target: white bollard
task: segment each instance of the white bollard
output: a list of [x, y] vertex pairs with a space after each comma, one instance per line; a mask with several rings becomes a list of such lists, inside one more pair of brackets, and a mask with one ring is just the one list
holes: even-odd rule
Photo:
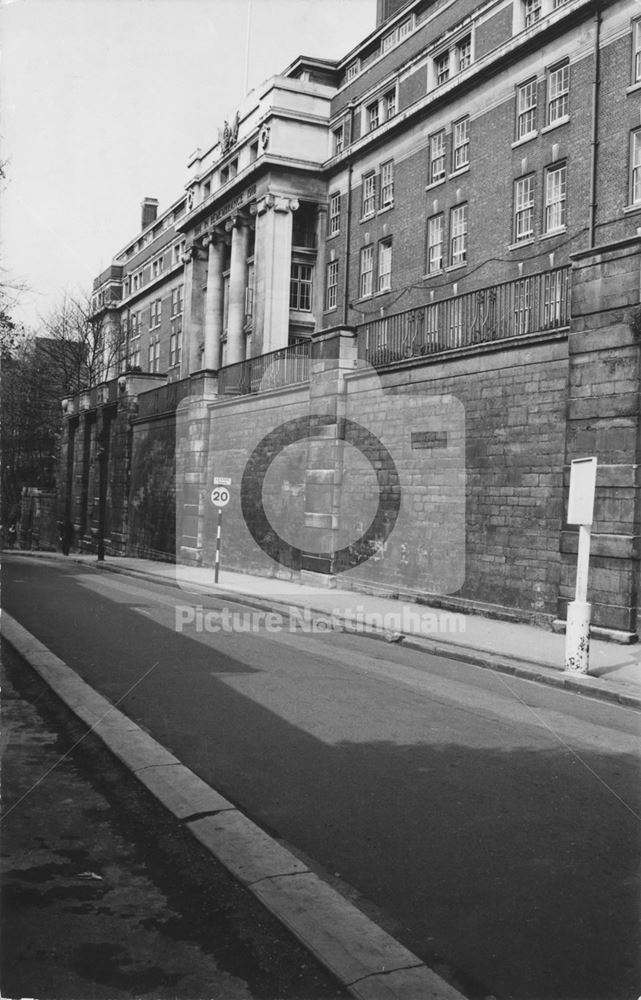
[[576, 600], [568, 604], [567, 611], [565, 651], [565, 669], [574, 673], [589, 674], [589, 636], [591, 612], [591, 604], [585, 601]]

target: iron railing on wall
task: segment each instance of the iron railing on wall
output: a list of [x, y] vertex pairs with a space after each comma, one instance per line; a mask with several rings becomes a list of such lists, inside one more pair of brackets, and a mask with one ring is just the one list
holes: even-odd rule
[[358, 327], [358, 355], [374, 365], [382, 365], [479, 344], [565, 328], [569, 321], [569, 266], [534, 274], [414, 308], [394, 315], [373, 320]]
[[151, 417], [166, 413], [175, 412], [179, 403], [194, 391], [192, 380], [188, 377], [180, 380], [173, 381], [146, 391], [139, 394], [138, 399], [139, 404], [138, 417]]
[[280, 388], [308, 381], [310, 368], [310, 341], [302, 341], [282, 349], [248, 359], [242, 362], [222, 367], [218, 373], [218, 395], [243, 395], [274, 388]]

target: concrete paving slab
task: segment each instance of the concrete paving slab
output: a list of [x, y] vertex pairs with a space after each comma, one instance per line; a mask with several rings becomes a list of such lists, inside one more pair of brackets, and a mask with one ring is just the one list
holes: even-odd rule
[[201, 843], [216, 856], [235, 877], [244, 884], [248, 885], [280, 875], [288, 876], [309, 872], [307, 866], [279, 844], [239, 811], [233, 810], [189, 822], [187, 826]]
[[[388, 1000], [393, 997], [415, 1000], [432, 997], [436, 1000], [464, 1000], [461, 994], [430, 970], [413, 954], [312, 872], [294, 877], [271, 879], [251, 887], [252, 892], [307, 945], [314, 955], [347, 985], [355, 996], [368, 1000]], [[392, 971], [397, 971], [396, 981], [389, 978]]]
[[461, 1000], [461, 994], [453, 987], [425, 966], [405, 969], [366, 978], [350, 987], [351, 992], [361, 1000], [422, 1000]]
[[236, 808], [232, 804], [181, 763], [172, 765], [148, 766], [136, 772], [136, 778], [179, 819], [183, 820], [190, 816], [195, 816], [202, 813], [232, 810]]

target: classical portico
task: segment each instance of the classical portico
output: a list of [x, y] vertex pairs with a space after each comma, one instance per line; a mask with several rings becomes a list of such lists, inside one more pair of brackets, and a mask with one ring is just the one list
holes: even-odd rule
[[[293, 212], [299, 208], [298, 199], [270, 193], [212, 225], [188, 247], [185, 258], [186, 297], [189, 301], [188, 373], [203, 369], [215, 371], [222, 366], [222, 345], [226, 334], [225, 365], [235, 364], [246, 359], [248, 323], [247, 291], [250, 279], [250, 257], [254, 257], [253, 301], [254, 307], [251, 322], [252, 355], [266, 353], [286, 346], [289, 339]], [[199, 307], [197, 301], [199, 285], [206, 288]]]

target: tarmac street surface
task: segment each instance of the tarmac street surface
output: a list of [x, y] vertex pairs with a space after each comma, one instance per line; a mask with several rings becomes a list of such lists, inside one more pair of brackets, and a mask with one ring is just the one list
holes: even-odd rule
[[[494, 996], [502, 1000], [635, 1000], [641, 993], [639, 948], [641, 786], [639, 782], [639, 712], [367, 637], [335, 631], [312, 635], [252, 622], [247, 605], [83, 567], [9, 557], [5, 562], [4, 603], [6, 610], [96, 689], [274, 837], [288, 845], [424, 961], [470, 997]], [[239, 628], [207, 631], [205, 614], [220, 625], [224, 610]]]

